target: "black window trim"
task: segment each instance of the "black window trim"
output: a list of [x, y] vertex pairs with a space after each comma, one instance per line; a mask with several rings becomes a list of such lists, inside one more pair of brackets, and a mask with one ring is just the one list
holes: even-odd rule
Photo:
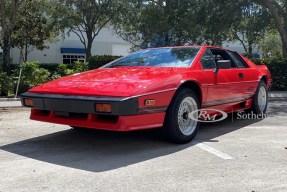
[[[221, 51], [225, 52], [228, 56], [229, 57], [231, 62], [232, 64], [231, 64], [231, 68], [229, 69], [238, 69], [239, 68], [229, 54], [228, 55], [228, 50], [219, 48], [210, 48], [210, 50]], [[235, 67], [232, 67], [232, 65], [233, 64]]]
[[[235, 51], [228, 50], [219, 48], [207, 48], [211, 50], [225, 51], [228, 55], [230, 57], [231, 61], [236, 67], [237, 68], [232, 68], [232, 67], [229, 69], [242, 69], [249, 68], [248, 64], [247, 64], [241, 56]], [[242, 62], [245, 66], [245, 68], [239, 67], [238, 66], [230, 56], [228, 53], [229, 52], [230, 52], [234, 54], [234, 56], [236, 56], [241, 62], [242, 60]]]
[[[234, 54], [234, 56], [235, 56], [244, 64], [245, 68], [249, 68], [248, 64], [247, 64], [241, 56], [235, 51], [226, 50]], [[244, 68], [236, 66], [240, 69], [244, 69]], [[235, 64], [237, 65], [236, 62]]]
[[202, 59], [208, 50], [209, 52], [210, 50], [211, 54], [213, 54], [211, 50], [211, 48], [206, 48], [206, 49], [200, 59], [200, 63], [201, 65], [203, 70], [209, 70], [207, 71], [212, 70], [213, 70], [213, 72], [216, 67], [217, 63], [216, 65], [216, 62], [214, 58], [215, 66], [215, 67], [210, 69], [208, 69], [204, 68], [204, 66], [202, 62]]

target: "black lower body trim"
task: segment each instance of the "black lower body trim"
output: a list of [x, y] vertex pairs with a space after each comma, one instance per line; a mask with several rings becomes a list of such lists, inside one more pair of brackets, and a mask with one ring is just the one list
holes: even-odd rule
[[166, 112], [167, 108], [169, 107], [167, 106], [160, 106], [156, 107], [152, 107], [144, 108], [139, 108], [139, 113], [142, 114], [153, 113], [157, 113]]
[[227, 99], [222, 100], [218, 100], [207, 102], [204, 103], [203, 106], [204, 107], [216, 106], [217, 105], [226, 104], [234, 102], [238, 102], [243, 101], [252, 97], [254, 95], [249, 95], [245, 97], [238, 97]]

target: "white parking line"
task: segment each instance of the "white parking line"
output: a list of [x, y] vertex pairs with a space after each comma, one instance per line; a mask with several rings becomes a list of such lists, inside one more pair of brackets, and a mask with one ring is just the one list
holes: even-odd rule
[[252, 129], [250, 128], [255, 129], [286, 129], [286, 126], [247, 126], [243, 128], [247, 129], [248, 127], [248, 129]]
[[213, 148], [201, 143], [197, 143], [199, 144], [194, 145], [206, 151], [219, 157], [225, 160], [230, 160], [235, 159], [235, 158], [229, 155], [218, 150]]

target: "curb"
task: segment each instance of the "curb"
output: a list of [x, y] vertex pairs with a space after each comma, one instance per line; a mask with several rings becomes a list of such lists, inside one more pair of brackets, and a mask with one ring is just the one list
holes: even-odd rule
[[0, 102], [4, 102], [15, 101], [20, 101], [20, 98], [0, 98]]
[[279, 92], [275, 91], [277, 92], [269, 92], [269, 97], [272, 98], [287, 98], [287, 92], [285, 91]]

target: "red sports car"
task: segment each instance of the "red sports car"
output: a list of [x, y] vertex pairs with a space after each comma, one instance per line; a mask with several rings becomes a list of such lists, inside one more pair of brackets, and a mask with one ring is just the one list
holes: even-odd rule
[[98, 69], [76, 74], [55, 80], [36, 87], [21, 95], [22, 106], [31, 107], [31, 119], [41, 121], [68, 125], [75, 128], [87, 128], [120, 131], [129, 131], [154, 128], [160, 128], [165, 136], [171, 141], [178, 143], [186, 143], [193, 139], [199, 127], [199, 121], [194, 118], [190, 118], [191, 113], [198, 115], [204, 109], [210, 116], [218, 111], [226, 113], [248, 109], [257, 114], [266, 113], [268, 98], [267, 91], [270, 87], [272, 78], [270, 73], [265, 65], [258, 66], [236, 52], [217, 47], [207, 46], [188, 46], [184, 47], [171, 47], [144, 49], [112, 62]]

